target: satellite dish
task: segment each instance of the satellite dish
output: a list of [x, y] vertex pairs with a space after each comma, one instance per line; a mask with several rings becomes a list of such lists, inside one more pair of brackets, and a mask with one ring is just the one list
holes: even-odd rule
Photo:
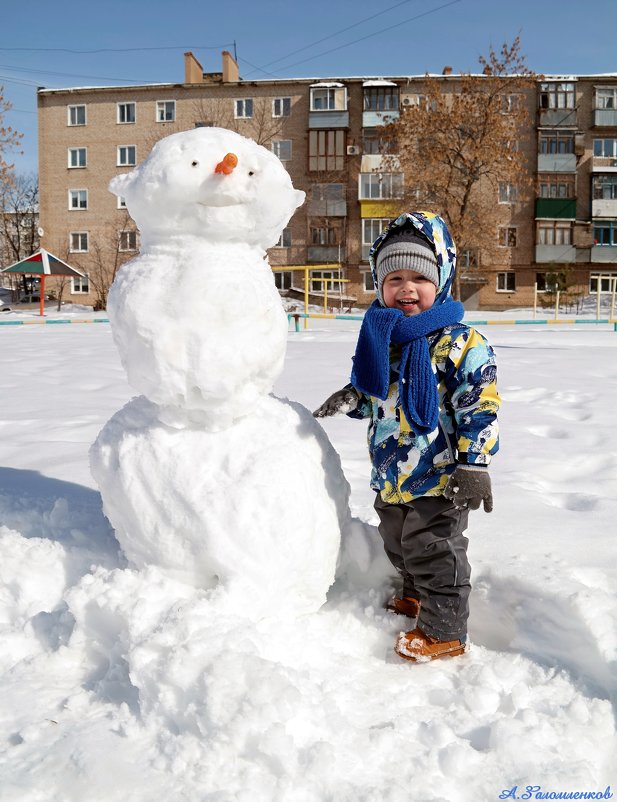
[[39, 237], [45, 236], [44, 235], [44, 230], [42, 227], [38, 227], [37, 232]]

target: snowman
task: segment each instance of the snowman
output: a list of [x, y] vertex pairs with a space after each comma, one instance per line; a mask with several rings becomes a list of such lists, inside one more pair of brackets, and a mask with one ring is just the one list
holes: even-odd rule
[[124, 200], [141, 233], [141, 254], [121, 268], [109, 293], [108, 308], [114, 339], [131, 386], [140, 393], [109, 420], [91, 448], [91, 471], [101, 490], [104, 508], [130, 565], [139, 569], [152, 566], [174, 579], [212, 593], [229, 612], [254, 618], [309, 613], [319, 609], [334, 578], [341, 531], [349, 520], [348, 489], [337, 454], [307, 409], [270, 393], [284, 362], [288, 324], [266, 255], [305, 196], [295, 188], [277, 156], [251, 140], [224, 129], [204, 128], [169, 136], [157, 143], [146, 161], [134, 171], [111, 180], [110, 189]]

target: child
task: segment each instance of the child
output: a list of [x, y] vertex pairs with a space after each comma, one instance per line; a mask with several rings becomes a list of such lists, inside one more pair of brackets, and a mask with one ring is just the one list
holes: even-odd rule
[[371, 485], [377, 492], [375, 503], [386, 554], [403, 579], [402, 593], [386, 605], [391, 611], [417, 620], [416, 629], [400, 634], [394, 651], [405, 659], [421, 662], [465, 652], [470, 576], [465, 531], [468, 521], [468, 509], [492, 510], [491, 484], [487, 466], [498, 449], [496, 369], [494, 353], [482, 334], [462, 323], [464, 308], [449, 295], [456, 262], [455, 248], [444, 221], [435, 214], [418, 212], [404, 214], [390, 223], [371, 248], [369, 259], [378, 298], [365, 314], [358, 340], [350, 385], [330, 396], [314, 414], [318, 418], [345, 411], [350, 417], [370, 418], [368, 438], [372, 467]]

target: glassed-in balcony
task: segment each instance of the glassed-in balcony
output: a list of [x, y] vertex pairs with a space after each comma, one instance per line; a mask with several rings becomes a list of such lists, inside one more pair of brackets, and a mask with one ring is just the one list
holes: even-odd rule
[[608, 126], [613, 127], [617, 126], [617, 109], [610, 108], [594, 109], [594, 126]]
[[538, 154], [538, 163], [537, 168], [538, 172], [576, 172], [576, 157], [574, 153], [549, 153], [545, 154]]
[[617, 246], [595, 245], [591, 249], [591, 263], [617, 263]]

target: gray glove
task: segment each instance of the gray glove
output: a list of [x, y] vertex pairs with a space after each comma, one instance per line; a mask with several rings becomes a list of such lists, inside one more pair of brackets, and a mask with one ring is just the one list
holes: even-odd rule
[[354, 387], [347, 387], [333, 393], [318, 409], [313, 412], [313, 416], [317, 418], [333, 416], [340, 413], [344, 414], [356, 409], [359, 401], [359, 396]]
[[456, 508], [463, 508], [478, 509], [483, 501], [484, 512], [491, 512], [493, 508], [493, 502], [490, 477], [486, 468], [459, 465], [450, 477], [443, 494], [445, 498], [454, 502]]

